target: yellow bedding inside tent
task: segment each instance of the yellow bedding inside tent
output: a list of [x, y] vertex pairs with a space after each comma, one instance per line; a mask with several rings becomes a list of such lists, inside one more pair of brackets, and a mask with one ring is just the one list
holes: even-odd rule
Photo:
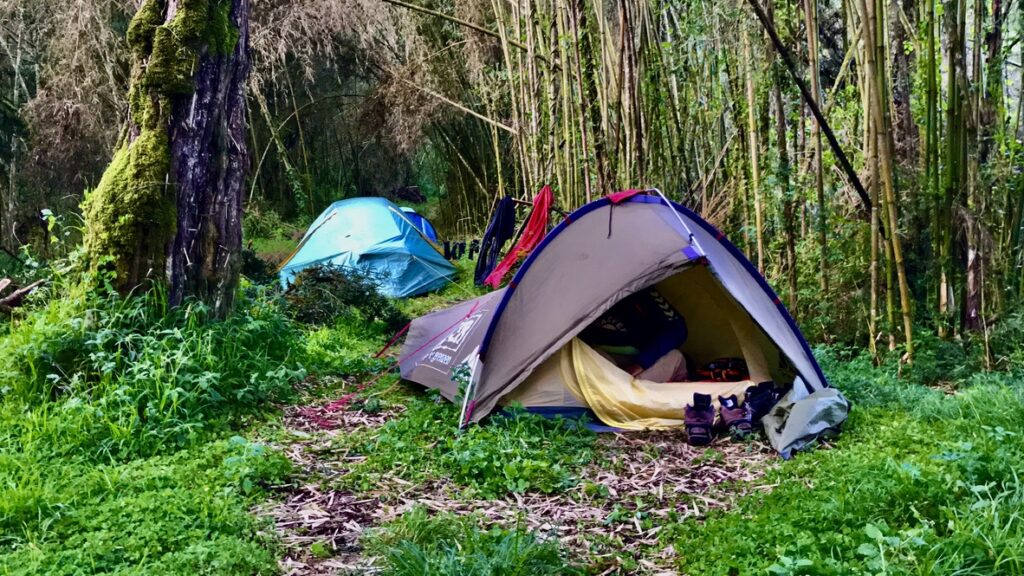
[[742, 402], [744, 391], [754, 383], [749, 380], [734, 382], [676, 382], [658, 383], [633, 377], [577, 338], [560, 351], [560, 371], [566, 386], [575, 396], [588, 405], [605, 424], [619, 428], [633, 430], [678, 428], [684, 425], [684, 407], [693, 402], [694, 393], [710, 394], [717, 409], [718, 396], [736, 395]]

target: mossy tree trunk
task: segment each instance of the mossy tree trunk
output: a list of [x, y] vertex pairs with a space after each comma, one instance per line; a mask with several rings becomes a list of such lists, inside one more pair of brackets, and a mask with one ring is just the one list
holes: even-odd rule
[[88, 193], [83, 207], [86, 219], [85, 247], [93, 265], [112, 267], [119, 290], [128, 291], [146, 283], [161, 282], [167, 284], [171, 303], [177, 305], [190, 295], [209, 303], [220, 316], [230, 309], [238, 279], [243, 189], [248, 160], [245, 112], [245, 79], [249, 69], [248, 44], [249, 0], [145, 0], [127, 30], [133, 58], [130, 92], [130, 117], [114, 156], [96, 189]]

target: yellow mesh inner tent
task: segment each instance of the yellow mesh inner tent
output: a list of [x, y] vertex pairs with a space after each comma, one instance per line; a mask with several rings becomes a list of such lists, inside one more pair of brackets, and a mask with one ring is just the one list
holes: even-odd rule
[[683, 427], [683, 408], [692, 402], [694, 393], [710, 394], [716, 404], [718, 396], [736, 395], [742, 400], [744, 389], [766, 379], [788, 384], [794, 377], [781, 367], [779, 351], [739, 305], [725, 292], [706, 266], [695, 265], [658, 283], [654, 287], [685, 319], [689, 336], [680, 349], [693, 365], [688, 366], [691, 373], [711, 360], [724, 357], [741, 358], [747, 363], [749, 379], [738, 382], [654, 382], [633, 377], [578, 338], [574, 338], [537, 368], [526, 380], [503, 398], [502, 404], [518, 404], [528, 408], [555, 407], [590, 408], [605, 424], [631, 430]]

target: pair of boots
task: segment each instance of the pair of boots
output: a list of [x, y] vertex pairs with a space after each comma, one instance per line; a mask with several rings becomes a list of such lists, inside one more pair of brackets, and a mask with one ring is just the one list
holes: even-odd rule
[[686, 405], [684, 422], [687, 430], [688, 443], [695, 446], [703, 446], [711, 443], [715, 430], [726, 431], [735, 439], [744, 439], [752, 433], [754, 424], [770, 411], [779, 398], [773, 382], [768, 381], [748, 388], [745, 393], [746, 402], [741, 405], [734, 394], [723, 398], [719, 395], [720, 413], [717, 425], [715, 421], [715, 412], [710, 395], [695, 393], [693, 405]]

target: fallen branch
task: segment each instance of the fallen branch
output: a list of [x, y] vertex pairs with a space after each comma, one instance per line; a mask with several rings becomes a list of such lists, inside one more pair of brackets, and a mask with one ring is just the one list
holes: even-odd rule
[[[8, 295], [0, 298], [0, 312], [11, 313], [13, 309], [21, 306], [26, 296], [45, 283], [45, 280], [38, 280], [27, 286], [15, 290]], [[9, 279], [0, 279], [0, 294], [9, 287], [13, 282]]]

